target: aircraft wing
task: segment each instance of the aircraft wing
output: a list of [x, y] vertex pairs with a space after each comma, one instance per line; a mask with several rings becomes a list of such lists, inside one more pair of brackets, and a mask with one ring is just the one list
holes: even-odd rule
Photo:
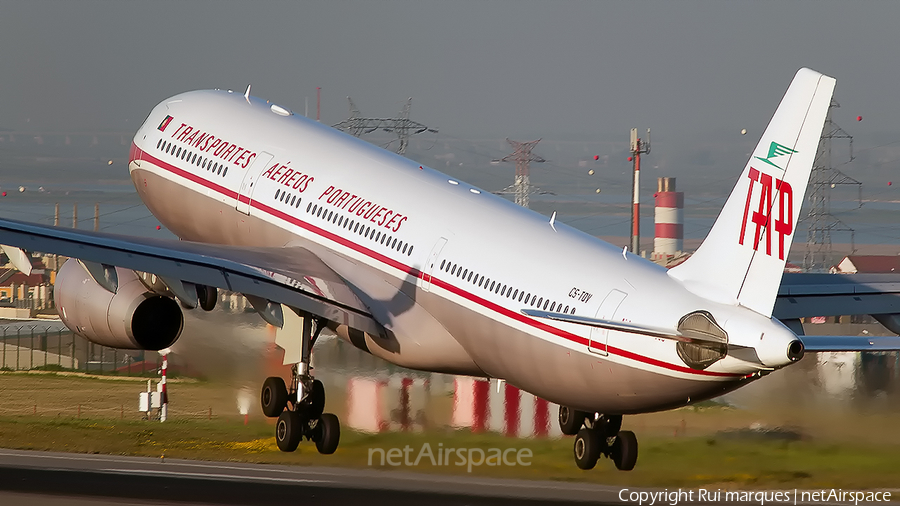
[[32, 251], [57, 254], [103, 265], [116, 266], [155, 274], [159, 276], [223, 289], [291, 306], [374, 335], [383, 333], [383, 327], [374, 320], [368, 308], [359, 299], [346, 281], [309, 250], [300, 247], [272, 248], [239, 247], [163, 239], [143, 238], [55, 227], [0, 218], [0, 244]]
[[773, 312], [774, 317], [783, 320], [814, 316], [831, 316], [860, 314], [879, 315], [900, 313], [900, 274], [816, 274], [784, 273]]

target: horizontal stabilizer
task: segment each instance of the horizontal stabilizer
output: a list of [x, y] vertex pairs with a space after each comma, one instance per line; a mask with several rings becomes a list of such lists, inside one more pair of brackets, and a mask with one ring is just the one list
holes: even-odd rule
[[527, 316], [542, 318], [598, 328], [637, 334], [696, 344], [722, 344], [722, 340], [695, 335], [689, 336], [674, 329], [665, 329], [628, 323], [580, 316], [564, 313], [559, 313], [528, 309], [524, 309], [520, 312]]
[[856, 352], [869, 351], [873, 352], [888, 351], [900, 351], [900, 337], [896, 336], [833, 336], [823, 335], [817, 336], [803, 335], [798, 337], [802, 342], [806, 352]]

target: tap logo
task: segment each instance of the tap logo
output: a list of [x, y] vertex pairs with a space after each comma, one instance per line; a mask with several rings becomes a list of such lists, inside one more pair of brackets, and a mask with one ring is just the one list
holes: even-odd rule
[[780, 144], [773, 141], [770, 145], [768, 154], [765, 158], [756, 156], [756, 158], [766, 163], [783, 171], [783, 168], [772, 161], [771, 159], [777, 157], [797, 153], [797, 151]]
[[[759, 250], [761, 242], [765, 241], [765, 251], [766, 255], [772, 256], [772, 245], [770, 225], [772, 220], [772, 213], [776, 198], [778, 203], [777, 210], [778, 217], [774, 224], [774, 230], [778, 235], [778, 256], [780, 260], [785, 260], [785, 237], [790, 237], [793, 231], [793, 195], [791, 185], [786, 181], [780, 180], [751, 167], [748, 174], [750, 181], [739, 239], [739, 244], [744, 245], [748, 219], [755, 225], [755, 232], [752, 246], [755, 251]], [[751, 204], [753, 200], [755, 187], [759, 188], [757, 195], [758, 209], [751, 214]]]

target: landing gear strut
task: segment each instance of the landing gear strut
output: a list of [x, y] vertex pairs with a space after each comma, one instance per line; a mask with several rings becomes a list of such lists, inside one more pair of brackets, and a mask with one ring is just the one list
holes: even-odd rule
[[263, 384], [260, 398], [263, 411], [267, 417], [278, 417], [275, 433], [277, 446], [283, 452], [294, 452], [303, 438], [314, 441], [319, 452], [323, 454], [333, 454], [340, 441], [340, 424], [337, 416], [329, 413], [323, 413], [325, 404], [325, 392], [323, 384], [312, 376], [310, 366], [311, 350], [325, 324], [324, 319], [314, 319], [307, 314], [303, 316], [303, 325], [301, 347], [301, 362], [293, 365], [290, 390], [280, 377], [268, 377]]
[[580, 469], [587, 470], [594, 468], [600, 456], [610, 457], [618, 470], [632, 470], [636, 463], [638, 451], [638, 444], [635, 434], [631, 431], [621, 430], [622, 415], [614, 415], [592, 414], [561, 406], [559, 413], [560, 428], [564, 434], [575, 435], [573, 452], [576, 464]]

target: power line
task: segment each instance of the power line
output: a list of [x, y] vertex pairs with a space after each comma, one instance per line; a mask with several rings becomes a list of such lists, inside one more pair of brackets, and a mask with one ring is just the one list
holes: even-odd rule
[[529, 195], [537, 193], [547, 193], [530, 184], [530, 162], [536, 162], [541, 163], [547, 161], [543, 158], [531, 152], [541, 139], [525, 142], [514, 141], [507, 138], [506, 141], [514, 148], [513, 152], [496, 161], [499, 162], [505, 162], [514, 161], [516, 168], [514, 183], [502, 190], [496, 193], [501, 195], [506, 194], [513, 194], [515, 203], [525, 208], [529, 208]]
[[357, 137], [379, 130], [395, 134], [399, 142], [396, 152], [401, 155], [405, 154], [409, 139], [413, 135], [425, 132], [437, 133], [438, 131], [423, 124], [409, 119], [412, 97], [407, 100], [397, 118], [364, 118], [349, 95], [348, 98], [350, 113], [350, 118], [332, 126], [335, 128]]
[[857, 185], [859, 205], [862, 206], [861, 183], [855, 179], [843, 173], [832, 164], [832, 141], [836, 139], [847, 139], [849, 143], [849, 161], [853, 161], [853, 137], [836, 124], [832, 117], [833, 109], [841, 106], [833, 98], [827, 112], [826, 120], [813, 166], [807, 191], [807, 199], [810, 206], [805, 220], [807, 224], [807, 245], [803, 262], [803, 269], [808, 272], [826, 272], [834, 260], [832, 250], [832, 241], [831, 237], [833, 232], [849, 232], [851, 239], [851, 253], [855, 251], [855, 230], [831, 213], [831, 191], [839, 185]]

